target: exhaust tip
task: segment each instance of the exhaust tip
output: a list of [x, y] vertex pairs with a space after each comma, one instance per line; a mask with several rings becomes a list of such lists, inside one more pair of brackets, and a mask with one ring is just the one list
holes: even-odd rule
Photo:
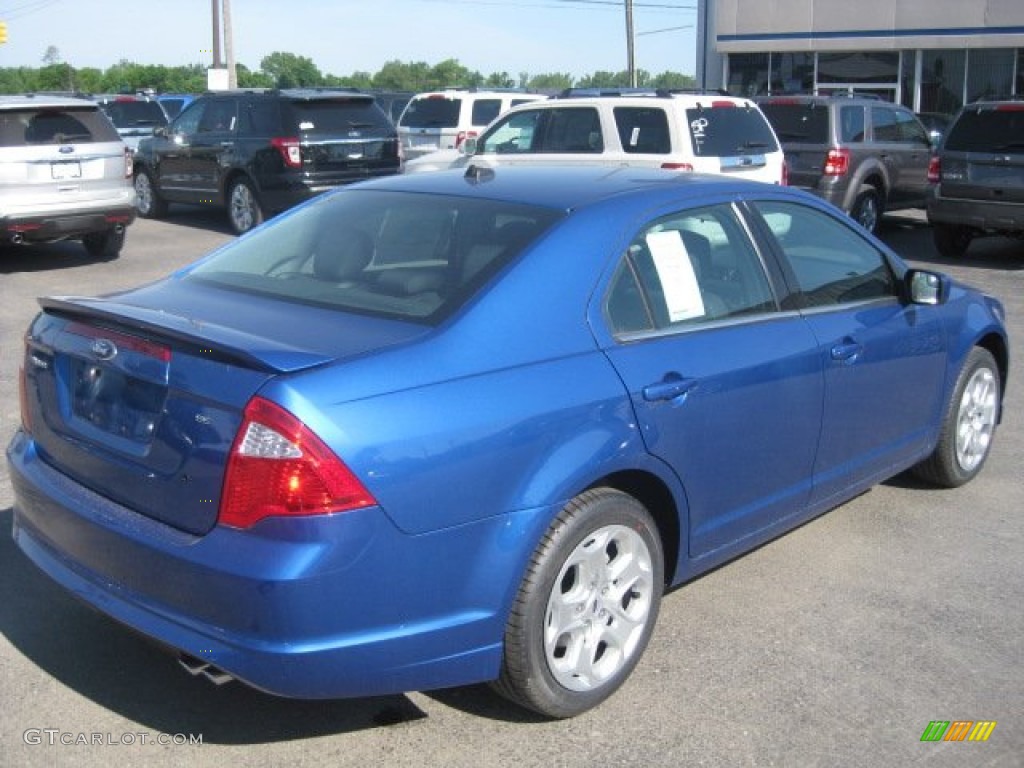
[[183, 669], [193, 676], [201, 676], [218, 686], [225, 684], [234, 680], [233, 676], [226, 672], [201, 659], [195, 657], [189, 654], [183, 652], [178, 655], [178, 662]]

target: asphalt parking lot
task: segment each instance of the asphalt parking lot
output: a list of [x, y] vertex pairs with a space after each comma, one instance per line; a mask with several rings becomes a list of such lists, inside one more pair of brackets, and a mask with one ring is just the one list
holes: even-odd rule
[[[943, 270], [987, 290], [1005, 302], [1013, 347], [1007, 411], [987, 467], [977, 481], [955, 491], [937, 491], [902, 475], [770, 544], [667, 595], [650, 648], [626, 686], [603, 706], [569, 722], [541, 721], [490, 695], [485, 686], [353, 701], [301, 702], [272, 698], [235, 683], [219, 688], [184, 674], [171, 657], [74, 600], [35, 569], [10, 540], [12, 493], [4, 464], [0, 474], [0, 766], [226, 766], [568, 766], [1024, 766], [1024, 581], [1024, 393], [1020, 343], [1024, 336], [1024, 244], [1001, 239], [975, 244], [966, 260], [952, 264], [937, 256], [921, 214], [893, 216], [884, 223], [881, 237], [913, 264]], [[116, 262], [92, 262], [77, 243], [0, 251], [0, 438], [5, 447], [18, 422], [17, 371], [22, 336], [40, 294], [97, 294], [155, 279], [231, 238], [223, 214], [174, 210], [168, 221], [140, 221], [130, 227], [125, 250]], [[921, 742], [925, 729], [934, 721], [996, 721], [987, 742]]]

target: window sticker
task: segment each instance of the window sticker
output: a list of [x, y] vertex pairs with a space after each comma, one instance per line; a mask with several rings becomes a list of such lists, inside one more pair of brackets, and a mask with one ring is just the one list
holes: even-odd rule
[[315, 126], [313, 122], [309, 121], [302, 121], [299, 125], [299, 130], [306, 131], [313, 130]]
[[681, 237], [675, 230], [648, 233], [645, 239], [661, 282], [670, 322], [676, 322], [705, 316], [706, 312], [694, 268]]
[[632, 129], [630, 136], [629, 145], [633, 147], [637, 146], [639, 142], [640, 127], [635, 125]]

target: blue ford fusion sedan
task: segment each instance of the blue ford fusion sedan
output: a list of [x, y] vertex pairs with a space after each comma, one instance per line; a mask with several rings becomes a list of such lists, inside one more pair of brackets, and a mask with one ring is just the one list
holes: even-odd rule
[[729, 560], [908, 468], [941, 487], [962, 485], [981, 471], [1000, 423], [1009, 347], [999, 302], [935, 272], [913, 269], [838, 211], [794, 189], [656, 170], [578, 167], [477, 169], [391, 178], [345, 188], [303, 205], [159, 282], [101, 298], [47, 297], [27, 332], [21, 375], [22, 425], [6, 451], [16, 496], [13, 534], [21, 550], [53, 579], [106, 614], [176, 650], [189, 670], [294, 698], [363, 696], [491, 681], [500, 694], [549, 717], [570, 717], [600, 703], [621, 685], [638, 662], [654, 629], [663, 590]]

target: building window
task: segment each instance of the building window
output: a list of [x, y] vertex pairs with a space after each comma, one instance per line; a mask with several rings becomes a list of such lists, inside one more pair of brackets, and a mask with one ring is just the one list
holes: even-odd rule
[[775, 94], [782, 93], [812, 93], [814, 88], [814, 79], [815, 57], [814, 53], [787, 53], [772, 53], [770, 61], [771, 71], [771, 92]]
[[768, 93], [770, 53], [751, 53], [749, 54], [731, 54], [728, 59], [729, 71], [728, 91], [732, 94], [749, 97]]
[[932, 112], [955, 113], [963, 104], [963, 98], [965, 75], [966, 50], [927, 50], [923, 52], [923, 61], [920, 87], [921, 91], [920, 112]]
[[1014, 49], [971, 49], [968, 53], [967, 80], [967, 98], [969, 102], [982, 99], [1005, 98], [1013, 93], [1013, 84]]
[[899, 52], [887, 51], [871, 51], [867, 52], [822, 52], [818, 54], [818, 83], [875, 84], [895, 85], [899, 79]]

